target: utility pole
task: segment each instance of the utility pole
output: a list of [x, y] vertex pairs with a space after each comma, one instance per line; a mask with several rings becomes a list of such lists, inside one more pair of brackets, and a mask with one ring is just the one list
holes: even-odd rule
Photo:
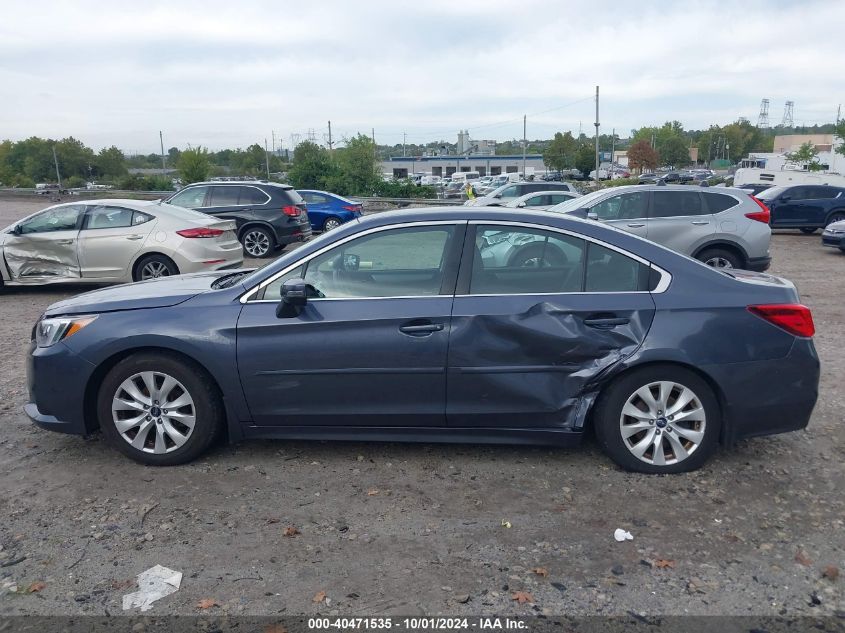
[[163, 138], [162, 131], [160, 131], [160, 146], [161, 150], [162, 170], [162, 175], [166, 175], [166, 167], [164, 150], [163, 145]]
[[403, 145], [402, 143], [403, 149], [403, 153], [402, 155], [404, 159], [406, 156], [406, 132], [403, 132]]
[[274, 154], [276, 154], [275, 135], [275, 134], [274, 130], [271, 130], [272, 140], [272, 150]]
[[57, 158], [55, 146], [54, 145], [52, 149], [53, 153], [54, 161], [59, 190], [61, 191], [61, 179]]
[[526, 168], [526, 160], [527, 138], [527, 115], [524, 115], [523, 136], [523, 179], [527, 179]]
[[840, 103], [837, 109], [836, 124], [838, 126], [840, 121], [841, 109], [841, 105]]
[[265, 161], [267, 178], [269, 181], [270, 177], [269, 160], [269, 156], [266, 136], [264, 140], [265, 150]]
[[615, 164], [615, 128], [612, 128], [612, 144], [611, 161], [611, 165], [612, 169]]
[[599, 130], [600, 126], [599, 117], [599, 86], [596, 86], [596, 114], [595, 129], [596, 127], [595, 136], [595, 158], [596, 180], [597, 186], [599, 182], [599, 169], [600, 165], [599, 146]]
[[331, 153], [333, 149], [333, 145], [331, 127], [331, 122], [329, 119], [328, 124], [328, 146], [330, 153]]

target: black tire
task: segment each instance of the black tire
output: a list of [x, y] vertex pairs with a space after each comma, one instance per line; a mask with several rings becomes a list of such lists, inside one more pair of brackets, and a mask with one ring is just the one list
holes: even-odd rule
[[[598, 442], [608, 456], [622, 468], [629, 471], [653, 474], [686, 472], [700, 468], [713, 453], [717, 445], [721, 427], [721, 412], [717, 398], [707, 383], [692, 371], [676, 365], [653, 365], [629, 372], [616, 379], [601, 393], [594, 410], [592, 419]], [[628, 401], [640, 387], [661, 381], [670, 381], [692, 390], [704, 410], [705, 420], [703, 437], [686, 458], [666, 465], [656, 465], [640, 459], [631, 452], [623, 439], [621, 427], [622, 411]], [[673, 422], [667, 422], [666, 428], [672, 428]], [[630, 441], [640, 441], [635, 434]], [[643, 433], [651, 431], [649, 426]], [[663, 431], [668, 438], [669, 431]], [[678, 431], [673, 429], [676, 436]]]
[[826, 226], [832, 223], [845, 220], [845, 211], [834, 211], [827, 219], [825, 224]]
[[[743, 268], [744, 264], [741, 258], [733, 252], [723, 248], [706, 248], [697, 255], [696, 259], [716, 268]], [[727, 262], [730, 266], [718, 265], [714, 262]]]
[[[133, 273], [133, 281], [139, 281], [167, 276], [178, 275], [179, 270], [176, 264], [167, 256], [160, 254], [150, 254], [139, 259], [134, 268]], [[156, 270], [160, 274], [153, 274]]]
[[810, 235], [815, 234], [817, 230], [816, 228], [804, 227], [805, 228], [800, 228], [800, 231], [805, 234]]
[[246, 256], [256, 258], [265, 258], [272, 255], [276, 247], [276, 242], [275, 237], [270, 230], [259, 226], [252, 226], [245, 229], [241, 236], [241, 241]]
[[324, 232], [332, 230], [339, 227], [343, 222], [339, 218], [332, 216], [325, 220], [322, 228]]
[[540, 243], [527, 245], [516, 252], [509, 258], [508, 267], [534, 267], [557, 266], [565, 266], [568, 260], [565, 253], [557, 246]]
[[[106, 440], [115, 448], [133, 460], [147, 465], [160, 466], [170, 466], [190, 462], [206, 451], [220, 435], [225, 419], [223, 403], [216, 385], [201, 367], [171, 354], [150, 352], [135, 354], [121, 361], [110, 370], [102, 382], [97, 397], [97, 413], [100, 427]], [[187, 406], [182, 406], [181, 410], [191, 412], [195, 419], [193, 428], [182, 445], [167, 446], [167, 452], [157, 454], [133, 447], [116, 426], [112, 410], [113, 399], [119, 394], [125, 399], [131, 399], [122, 388], [124, 381], [143, 372], [154, 372], [168, 375], [180, 383], [176, 388], [177, 399], [186, 391], [193, 403]], [[145, 431], [145, 448], [153, 451], [158, 427], [153, 419], [152, 426], [145, 420], [138, 423], [148, 425]], [[135, 431], [133, 439], [137, 438], [143, 427], [126, 430], [127, 437]], [[160, 418], [167, 419], [166, 409], [161, 409]], [[175, 426], [180, 423], [171, 419], [167, 421]], [[134, 412], [128, 412], [130, 418]]]

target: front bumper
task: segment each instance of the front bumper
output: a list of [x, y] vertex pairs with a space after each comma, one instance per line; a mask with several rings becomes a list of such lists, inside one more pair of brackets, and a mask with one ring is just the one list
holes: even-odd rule
[[25, 412], [35, 424], [42, 428], [64, 433], [84, 435], [94, 430], [95, 424], [88, 426], [85, 419], [85, 390], [95, 366], [72, 352], [64, 343], [60, 342], [48, 348], [38, 348], [32, 341], [27, 357], [27, 382], [29, 394], [29, 401], [24, 407]]
[[825, 231], [822, 235], [822, 245], [828, 247], [837, 248], [845, 251], [845, 233], [832, 234]]

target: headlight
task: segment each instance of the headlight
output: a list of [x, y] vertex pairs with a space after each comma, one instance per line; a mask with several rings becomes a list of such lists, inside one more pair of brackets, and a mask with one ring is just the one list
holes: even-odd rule
[[35, 331], [35, 340], [38, 347], [49, 347], [62, 340], [71, 336], [94, 321], [98, 317], [95, 315], [88, 315], [84, 316], [70, 317], [47, 318], [43, 319], [36, 324]]

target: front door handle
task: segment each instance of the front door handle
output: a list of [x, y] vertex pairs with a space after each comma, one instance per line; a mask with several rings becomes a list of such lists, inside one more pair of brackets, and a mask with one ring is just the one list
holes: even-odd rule
[[625, 325], [629, 323], [631, 319], [624, 317], [599, 317], [595, 318], [588, 318], [584, 320], [585, 325], [596, 328], [603, 329], [609, 329], [621, 325]]
[[126, 239], [131, 240], [139, 240], [143, 238], [143, 236], [139, 235], [130, 235], [132, 236], [127, 236]]
[[641, 228], [645, 226], [645, 224], [643, 223], [628, 223], [627, 226], [633, 228]]
[[691, 224], [700, 226], [703, 225], [708, 225], [709, 223], [709, 221], [692, 221]]
[[399, 331], [406, 334], [418, 336], [424, 336], [444, 329], [444, 325], [439, 323], [430, 323], [414, 323], [400, 326]]
[[73, 244], [74, 240], [70, 239], [71, 240], [58, 240], [57, 239], [56, 244], [63, 245], [68, 245]]

